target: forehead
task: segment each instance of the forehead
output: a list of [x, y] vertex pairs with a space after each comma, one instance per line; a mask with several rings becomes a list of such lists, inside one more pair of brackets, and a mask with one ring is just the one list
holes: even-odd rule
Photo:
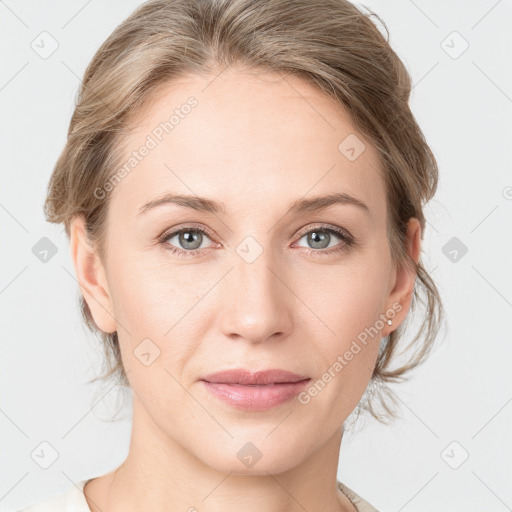
[[372, 219], [376, 221], [385, 215], [385, 192], [377, 151], [364, 136], [357, 132], [343, 108], [311, 85], [297, 77], [276, 74], [226, 71], [217, 76], [188, 76], [175, 81], [160, 89], [151, 102], [133, 117], [133, 128], [123, 142], [121, 163], [128, 172], [116, 186], [112, 198], [114, 208], [122, 207], [126, 215], [135, 215], [140, 206], [167, 192], [195, 195], [214, 198], [227, 205], [228, 215], [255, 207], [260, 211], [274, 210], [299, 198], [337, 192], [353, 195], [368, 205]]

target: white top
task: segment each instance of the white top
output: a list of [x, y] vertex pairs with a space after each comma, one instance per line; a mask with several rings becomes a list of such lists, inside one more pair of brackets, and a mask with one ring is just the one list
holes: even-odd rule
[[68, 488], [65, 492], [55, 495], [33, 504], [17, 512], [91, 512], [84, 495], [83, 491], [85, 484], [93, 478], [76, 482]]
[[[64, 492], [33, 504], [17, 512], [91, 512], [84, 495], [83, 491], [85, 484], [93, 478], [77, 482], [71, 486]], [[377, 512], [379, 511], [353, 491], [338, 481], [338, 487], [347, 497], [354, 506], [358, 512]]]

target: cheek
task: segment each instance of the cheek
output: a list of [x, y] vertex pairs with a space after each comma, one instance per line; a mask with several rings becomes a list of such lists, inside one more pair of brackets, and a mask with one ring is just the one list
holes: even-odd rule
[[[304, 308], [308, 318], [315, 322], [322, 331], [322, 339], [329, 340], [327, 345], [331, 347], [344, 348], [339, 345], [355, 337], [366, 329], [375, 326], [380, 314], [384, 313], [388, 291], [389, 275], [389, 263], [385, 256], [379, 256], [375, 250], [367, 253], [351, 257], [339, 265], [310, 267], [307, 280], [298, 280], [294, 290], [309, 308]], [[380, 330], [383, 326], [381, 321], [377, 326]]]
[[[203, 276], [198, 266], [194, 267], [157, 265], [153, 265], [141, 255], [137, 258], [125, 258], [116, 265], [111, 274], [112, 278], [111, 291], [114, 298], [114, 308], [116, 320], [121, 327], [118, 330], [123, 363], [127, 371], [131, 369], [132, 380], [135, 373], [155, 374], [158, 372], [165, 378], [170, 379], [164, 369], [179, 379], [188, 358], [190, 359], [202, 339], [210, 322], [201, 321], [210, 302], [202, 299], [216, 282], [212, 275]], [[154, 375], [140, 383], [145, 387], [150, 387]], [[143, 363], [155, 360], [146, 367]]]
[[[339, 404], [343, 411], [339, 411], [340, 417], [356, 405], [363, 393], [373, 372], [382, 336], [381, 332], [385, 325], [380, 315], [384, 313], [388, 289], [389, 263], [385, 255], [376, 250], [367, 253], [359, 258], [347, 259], [347, 265], [319, 269], [309, 273], [308, 280], [295, 290], [309, 308], [302, 308], [303, 320], [301, 326], [315, 345], [316, 358], [318, 362], [316, 369], [316, 377], [321, 380], [315, 388], [324, 389], [322, 402]], [[312, 390], [313, 394], [320, 392]]]
[[[356, 283], [351, 286], [344, 280], [345, 287], [343, 291], [331, 296], [338, 298], [329, 302], [323, 297], [322, 319], [330, 329], [323, 328], [321, 336], [318, 330], [309, 326], [310, 340], [314, 346], [309, 352], [309, 361], [315, 361], [315, 376], [310, 386], [300, 398], [301, 403], [309, 404], [317, 417], [325, 415], [326, 425], [333, 429], [345, 420], [360, 400], [368, 384], [374, 369], [381, 340], [380, 329], [384, 326], [377, 324], [380, 304], [374, 295]], [[315, 320], [314, 325], [318, 326], [319, 322]], [[330, 411], [329, 415], [324, 411]]]
[[153, 332], [158, 332], [158, 336], [162, 337], [170, 329], [193, 307], [207, 291], [211, 279], [203, 279], [200, 268], [166, 264], [163, 258], [154, 262], [155, 257], [140, 253], [137, 257], [127, 258], [116, 265], [113, 274], [113, 282], [112, 291], [115, 298], [115, 307], [116, 315], [121, 322], [125, 322], [137, 331], [147, 330]]

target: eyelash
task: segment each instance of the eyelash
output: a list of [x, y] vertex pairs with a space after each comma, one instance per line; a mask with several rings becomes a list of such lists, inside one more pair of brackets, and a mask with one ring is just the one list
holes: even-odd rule
[[[304, 248], [309, 256], [314, 253], [316, 255], [328, 255], [337, 252], [342, 252], [347, 250], [355, 244], [355, 240], [342, 229], [327, 225], [319, 225], [302, 232], [298, 234], [299, 240], [305, 235], [317, 231], [332, 233], [342, 239], [343, 243], [337, 245], [330, 249], [318, 249]], [[169, 239], [184, 232], [193, 231], [199, 232], [206, 235], [210, 238], [215, 238], [210, 230], [191, 225], [176, 230], [164, 233], [159, 239], [159, 243], [172, 253], [180, 255], [184, 257], [193, 257], [203, 249], [184, 250], [174, 247], [167, 243]]]

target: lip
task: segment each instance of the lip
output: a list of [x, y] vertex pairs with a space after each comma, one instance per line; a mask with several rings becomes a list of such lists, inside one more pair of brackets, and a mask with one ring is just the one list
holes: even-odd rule
[[239, 384], [244, 385], [260, 385], [282, 383], [292, 383], [301, 381], [310, 378], [307, 376], [301, 375], [288, 371], [280, 369], [274, 369], [251, 372], [250, 370], [242, 369], [234, 369], [217, 372], [206, 376], [199, 379], [213, 383]]
[[214, 373], [201, 378], [205, 388], [217, 398], [231, 406], [240, 409], [254, 411], [262, 411], [283, 404], [299, 393], [307, 384], [311, 378], [284, 370], [276, 369], [252, 372], [244, 369], [235, 369]]

